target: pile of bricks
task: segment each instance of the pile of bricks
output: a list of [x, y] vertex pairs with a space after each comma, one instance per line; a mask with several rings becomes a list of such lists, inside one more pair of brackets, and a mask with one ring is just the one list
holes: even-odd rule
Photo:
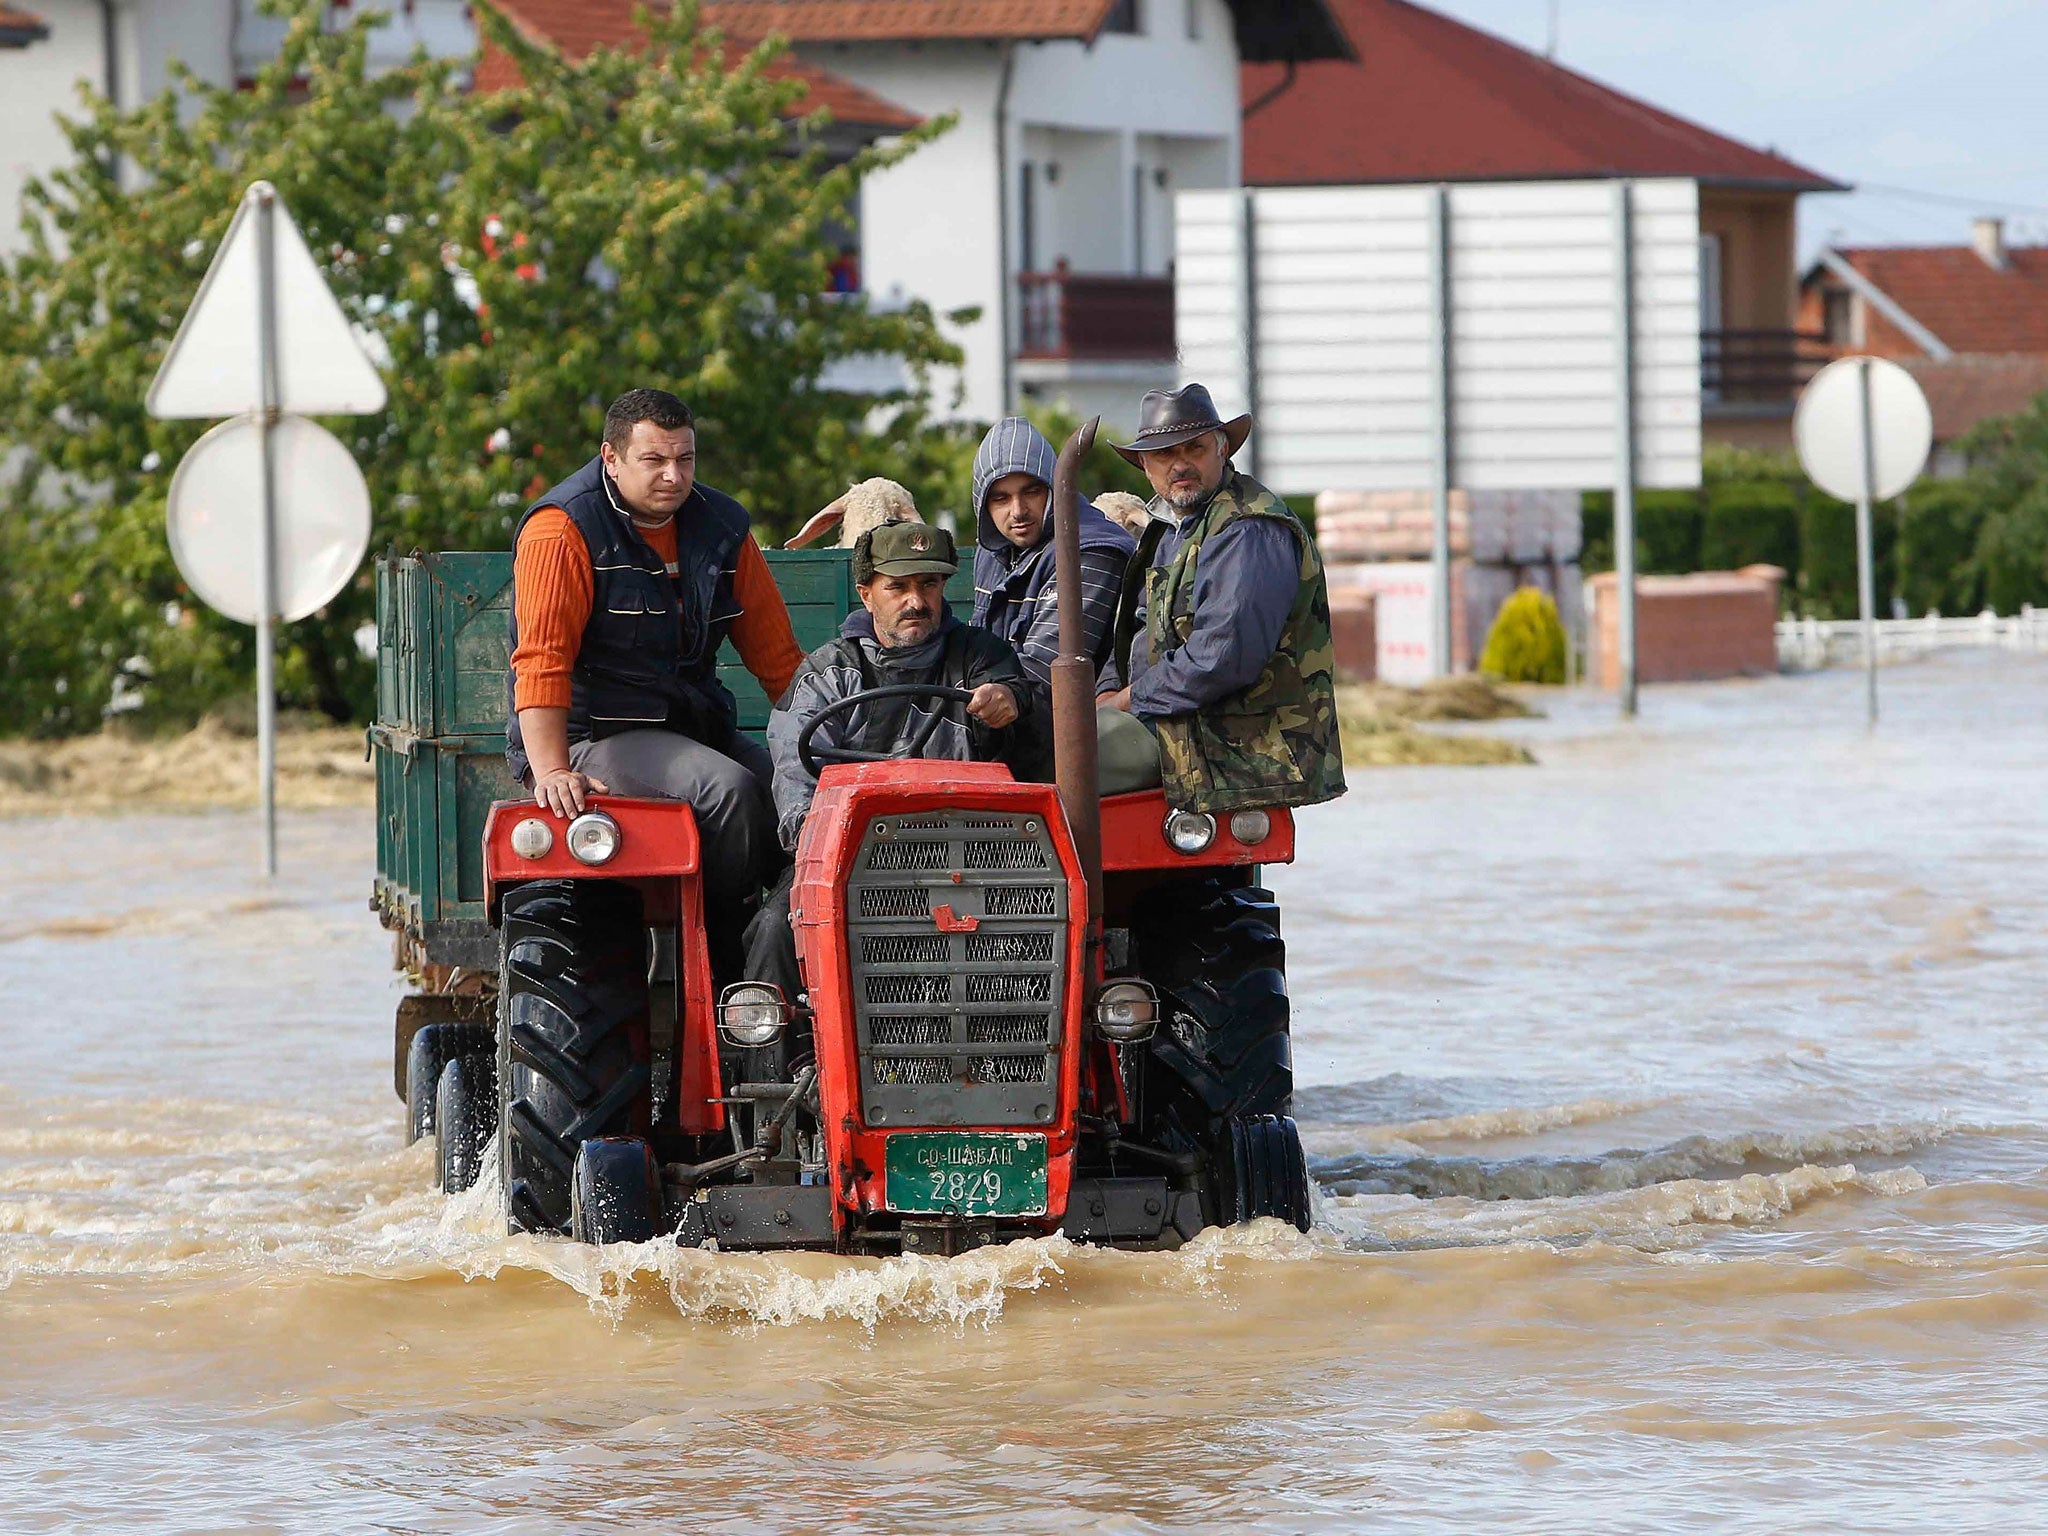
[[[1554, 597], [1569, 633], [1580, 633], [1583, 603], [1578, 559], [1582, 542], [1580, 496], [1570, 491], [1456, 491], [1450, 494], [1451, 668], [1459, 672], [1475, 665], [1501, 605], [1521, 586], [1535, 586]], [[1390, 682], [1415, 683], [1431, 675], [1430, 618], [1434, 606], [1433, 511], [1427, 492], [1324, 492], [1316, 498], [1317, 542], [1327, 564], [1334, 611], [1341, 590], [1372, 594], [1376, 602], [1377, 675]]]

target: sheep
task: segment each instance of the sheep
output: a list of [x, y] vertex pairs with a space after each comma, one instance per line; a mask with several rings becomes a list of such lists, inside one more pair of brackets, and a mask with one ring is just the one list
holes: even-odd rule
[[817, 543], [836, 528], [838, 548], [851, 548], [863, 533], [890, 522], [913, 522], [921, 520], [910, 491], [894, 481], [878, 477], [860, 482], [808, 520], [802, 529], [785, 543], [785, 548], [798, 549]]

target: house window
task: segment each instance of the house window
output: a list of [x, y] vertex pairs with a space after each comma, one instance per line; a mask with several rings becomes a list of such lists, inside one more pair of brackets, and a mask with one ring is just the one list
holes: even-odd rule
[[1831, 288], [1823, 291], [1823, 328], [1826, 342], [1833, 346], [1845, 347], [1853, 345], [1852, 326], [1853, 295], [1847, 289]]
[[1724, 328], [1722, 278], [1723, 270], [1723, 252], [1722, 237], [1717, 233], [1702, 233], [1699, 237], [1699, 302], [1700, 328], [1703, 333], [1719, 332]]
[[1142, 166], [1133, 166], [1131, 204], [1133, 223], [1133, 274], [1143, 274], [1145, 270], [1145, 186], [1146, 172]]
[[1021, 165], [1019, 210], [1020, 270], [1028, 272], [1037, 270], [1036, 253], [1036, 220], [1034, 167], [1032, 162], [1024, 161]]
[[1139, 9], [1140, 0], [1116, 0], [1103, 23], [1101, 30], [1105, 33], [1135, 34], [1141, 32]]

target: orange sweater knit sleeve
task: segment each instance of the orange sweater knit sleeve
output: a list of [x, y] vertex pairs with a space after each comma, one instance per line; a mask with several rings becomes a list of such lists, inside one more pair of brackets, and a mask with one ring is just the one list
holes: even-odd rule
[[741, 660], [763, 688], [771, 703], [779, 700], [806, 656], [794, 635], [788, 611], [757, 541], [750, 533], [740, 551], [735, 568], [735, 598], [743, 612], [733, 622], [731, 635]]
[[520, 533], [514, 561], [514, 605], [519, 627], [519, 643], [510, 659], [515, 679], [515, 709], [569, 707], [571, 700], [571, 672], [593, 602], [594, 577], [587, 545], [567, 513], [553, 506], [536, 511]]

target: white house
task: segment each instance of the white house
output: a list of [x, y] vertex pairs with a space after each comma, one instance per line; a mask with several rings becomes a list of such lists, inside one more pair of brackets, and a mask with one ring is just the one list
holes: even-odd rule
[[[1181, 189], [1236, 186], [1240, 174], [1238, 63], [1351, 57], [1348, 41], [1319, 0], [714, 0], [702, 14], [738, 43], [782, 34], [804, 64], [921, 118], [956, 117], [945, 136], [863, 186], [855, 242], [859, 285], [872, 296], [921, 298], [943, 315], [973, 312], [947, 328], [967, 356], [956, 380], [939, 382], [941, 401], [966, 418], [987, 420], [1031, 399], [1060, 399], [1128, 425], [1139, 394], [1176, 377], [1171, 275], [1174, 194]], [[574, 54], [628, 33], [635, 0], [498, 0], [517, 23]]]
[[977, 315], [950, 330], [967, 354], [959, 379], [959, 414], [984, 421], [1028, 401], [1060, 399], [1128, 426], [1142, 391], [1175, 382], [1172, 281], [1174, 193], [1239, 184], [1239, 61], [1350, 57], [1349, 45], [1319, 0], [960, 0], [944, 5], [784, 3], [780, 0], [726, 0], [706, 7], [706, 17], [740, 38], [782, 32], [803, 58], [928, 118], [952, 113], [958, 121], [946, 136], [863, 186], [859, 229], [862, 285], [877, 297], [899, 292], [929, 301], [941, 314], [972, 309]]

